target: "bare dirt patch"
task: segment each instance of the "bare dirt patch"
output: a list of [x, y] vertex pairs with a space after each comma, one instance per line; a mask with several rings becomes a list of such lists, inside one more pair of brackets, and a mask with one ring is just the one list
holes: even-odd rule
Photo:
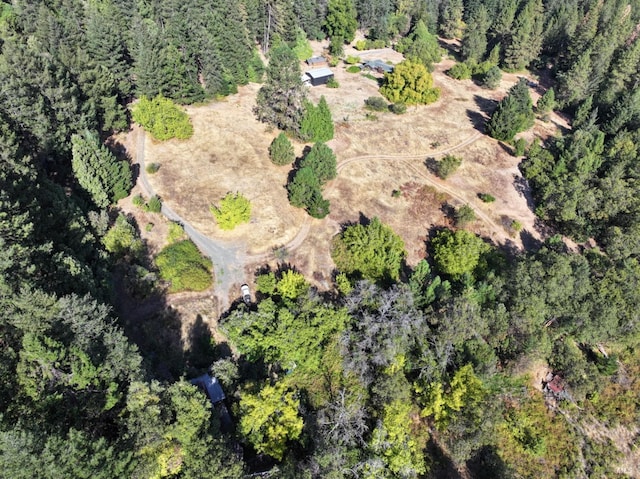
[[[483, 90], [471, 81], [455, 81], [443, 73], [454, 64], [447, 58], [433, 72], [435, 85], [441, 88], [441, 99], [432, 105], [409, 108], [407, 114], [376, 113], [377, 120], [367, 119], [363, 101], [370, 96], [379, 96], [377, 83], [363, 75], [347, 73], [344, 64], [333, 69], [340, 88], [333, 89], [322, 86], [309, 89], [309, 96], [314, 102], [324, 95], [331, 108], [336, 125], [336, 137], [330, 143], [342, 165], [338, 178], [326, 186], [325, 194], [331, 201], [331, 214], [322, 221], [310, 219], [303, 211], [289, 206], [285, 187], [290, 168], [274, 166], [267, 157], [268, 146], [277, 133], [255, 120], [252, 110], [259, 85], [249, 84], [225, 100], [187, 109], [194, 125], [195, 134], [191, 140], [157, 143], [148, 138], [145, 146], [147, 162], [161, 163], [160, 171], [149, 178], [152, 185], [172, 208], [207, 236], [243, 244], [249, 255], [265, 255], [254, 259], [266, 260], [272, 249], [295, 240], [298, 244], [286, 256], [286, 260], [320, 284], [328, 284], [333, 266], [329, 253], [330, 241], [343, 224], [377, 216], [401, 235], [407, 247], [409, 264], [414, 264], [425, 255], [425, 239], [430, 228], [451, 224], [433, 190], [447, 198], [443, 201], [454, 207], [467, 203], [477, 212], [478, 219], [470, 228], [497, 243], [522, 248], [522, 239], [507, 227], [513, 219], [518, 220], [530, 237], [539, 238], [527, 186], [518, 169], [519, 158], [512, 157], [508, 148], [483, 135], [483, 124], [496, 103], [517, 80], [517, 76], [505, 74], [499, 88], [494, 91]], [[253, 202], [252, 222], [228, 233], [218, 230], [208, 207], [229, 191], [239, 191]], [[428, 157], [437, 159], [449, 151], [464, 159], [461, 168], [445, 182], [433, 176], [424, 164]], [[345, 51], [363, 58], [379, 58], [396, 64], [402, 57], [388, 48], [369, 52]], [[549, 136], [563, 120], [554, 117], [551, 123], [537, 122], [532, 135]], [[497, 200], [487, 205], [479, 200], [478, 193], [490, 193]], [[402, 191], [401, 197], [392, 197], [393, 189]], [[296, 150], [299, 155], [304, 145], [296, 143]], [[314, 44], [317, 54], [324, 45]]]

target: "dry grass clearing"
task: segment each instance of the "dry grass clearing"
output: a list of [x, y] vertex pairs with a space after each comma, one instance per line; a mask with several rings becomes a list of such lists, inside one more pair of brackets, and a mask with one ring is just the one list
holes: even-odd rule
[[[326, 284], [334, 267], [329, 255], [330, 240], [344, 223], [358, 221], [361, 215], [369, 218], [377, 216], [401, 235], [406, 243], [409, 263], [413, 264], [425, 255], [425, 241], [431, 227], [451, 224], [445, 213], [453, 207], [468, 203], [480, 216], [469, 228], [499, 244], [522, 247], [522, 239], [509, 226], [515, 218], [531, 238], [539, 238], [527, 193], [517, 166], [520, 160], [512, 156], [506, 148], [482, 134], [483, 122], [495, 104], [518, 79], [515, 75], [504, 75], [500, 88], [494, 91], [484, 90], [470, 81], [456, 81], [443, 74], [454, 62], [447, 58], [433, 71], [435, 83], [442, 91], [441, 99], [433, 105], [408, 108], [407, 114], [375, 113], [376, 119], [367, 118], [363, 103], [366, 98], [379, 95], [376, 82], [360, 74], [346, 73], [344, 64], [333, 68], [339, 88], [316, 87], [309, 89], [309, 97], [316, 102], [323, 94], [330, 105], [336, 125], [336, 138], [329, 143], [342, 164], [338, 178], [326, 186], [325, 196], [331, 200], [331, 214], [322, 221], [310, 219], [304, 212], [289, 206], [285, 186], [291, 168], [274, 166], [267, 157], [268, 146], [278, 132], [256, 121], [252, 111], [259, 85], [250, 84], [225, 100], [187, 109], [194, 125], [195, 134], [191, 140], [158, 143], [146, 137], [146, 163], [159, 162], [162, 168], [149, 179], [158, 193], [175, 211], [209, 237], [243, 243], [249, 256], [263, 253], [292, 241], [304, 226], [310, 226], [308, 235], [300, 246], [289, 252], [287, 260], [320, 284]], [[223, 197], [227, 191], [238, 191], [250, 199], [253, 205], [252, 222], [228, 233], [217, 229], [208, 206]], [[464, 159], [461, 168], [445, 182], [430, 174], [424, 162], [430, 157], [438, 158], [450, 150]], [[403, 57], [390, 49], [362, 52], [347, 49], [345, 53], [373, 59], [378, 58], [397, 64]], [[551, 135], [561, 120], [554, 117], [555, 123], [539, 123], [527, 137]], [[491, 193], [497, 200], [485, 205], [477, 197], [478, 193]], [[296, 150], [299, 155], [304, 145], [296, 143]], [[393, 189], [401, 191], [400, 197], [392, 196]], [[316, 54], [322, 46], [315, 44]]]

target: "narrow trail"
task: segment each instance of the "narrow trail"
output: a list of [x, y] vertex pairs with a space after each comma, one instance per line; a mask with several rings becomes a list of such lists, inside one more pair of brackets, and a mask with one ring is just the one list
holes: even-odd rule
[[[168, 219], [180, 223], [189, 237], [205, 255], [209, 256], [214, 264], [215, 278], [214, 292], [219, 302], [220, 311], [226, 310], [240, 293], [232, 290], [246, 281], [245, 270], [246, 265], [266, 262], [274, 258], [274, 252], [270, 251], [252, 255], [242, 251], [242, 245], [228, 243], [205, 236], [167, 205], [163, 201], [161, 213]], [[464, 203], [468, 201], [453, 190], [409, 161], [441, 156], [469, 145], [473, 143], [484, 135], [476, 133], [460, 143], [438, 151], [415, 155], [366, 155], [349, 158], [339, 162], [336, 168], [338, 172], [355, 162], [370, 160], [399, 161], [431, 186]], [[138, 182], [149, 197], [156, 194], [147, 177], [145, 166], [145, 147], [146, 135], [142, 128], [134, 127], [137, 137], [136, 160], [140, 168]], [[295, 237], [282, 247], [288, 251], [293, 251], [301, 246], [307, 238], [311, 229], [312, 219], [307, 217]], [[477, 217], [491, 226], [498, 233], [501, 229], [490, 217], [480, 210], [475, 210]], [[336, 224], [336, 232], [340, 226]]]

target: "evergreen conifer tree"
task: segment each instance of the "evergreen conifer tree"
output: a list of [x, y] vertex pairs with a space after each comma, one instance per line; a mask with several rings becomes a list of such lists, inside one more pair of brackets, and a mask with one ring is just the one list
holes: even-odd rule
[[508, 94], [498, 105], [487, 124], [487, 132], [490, 136], [499, 140], [508, 141], [512, 140], [516, 133], [525, 130], [533, 125], [534, 117], [532, 100], [529, 93], [526, 79], [521, 78], [519, 82], [510, 89]]
[[266, 82], [259, 91], [256, 99], [257, 103], [254, 112], [259, 120], [286, 131], [299, 132], [303, 111], [303, 104], [305, 97], [305, 91], [301, 79], [301, 74], [298, 60], [293, 52], [286, 44], [282, 43], [270, 51]]

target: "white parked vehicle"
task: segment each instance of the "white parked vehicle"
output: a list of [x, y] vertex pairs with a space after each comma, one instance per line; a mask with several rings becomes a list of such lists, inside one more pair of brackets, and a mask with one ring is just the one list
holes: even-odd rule
[[244, 302], [248, 305], [251, 303], [251, 298], [250, 289], [248, 285], [244, 283], [241, 287], [242, 298]]

